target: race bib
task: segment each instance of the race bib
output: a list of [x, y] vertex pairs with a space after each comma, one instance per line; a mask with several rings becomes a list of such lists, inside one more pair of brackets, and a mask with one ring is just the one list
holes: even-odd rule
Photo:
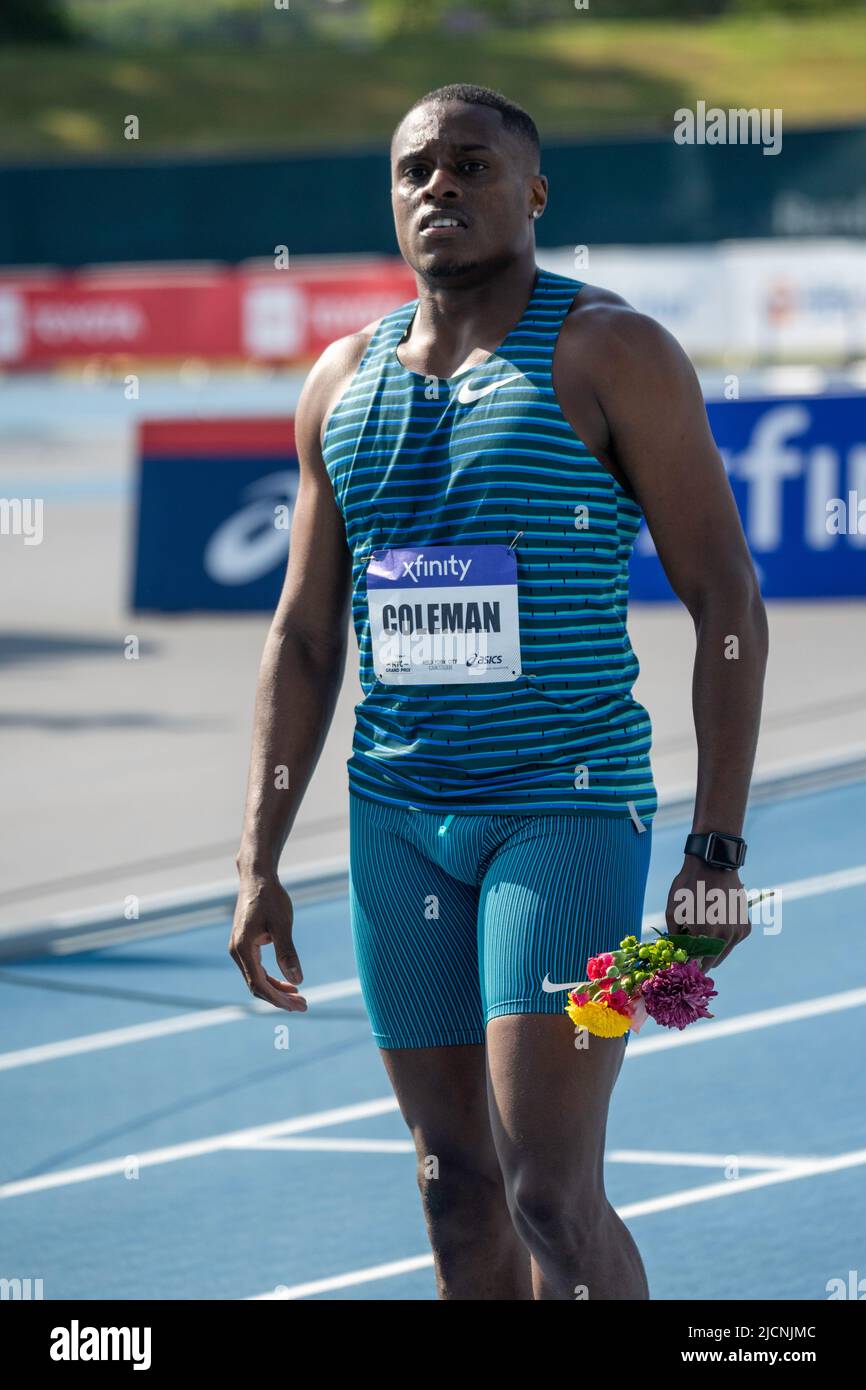
[[374, 552], [367, 568], [367, 593], [374, 671], [379, 682], [401, 685], [514, 681], [521, 673], [516, 555], [508, 547], [499, 545], [454, 546], [386, 549]]

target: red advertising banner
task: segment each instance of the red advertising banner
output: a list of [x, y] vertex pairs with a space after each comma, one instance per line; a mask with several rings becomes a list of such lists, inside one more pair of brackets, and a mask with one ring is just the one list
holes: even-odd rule
[[259, 266], [204, 269], [130, 267], [95, 271], [0, 274], [0, 368], [36, 368], [98, 356], [117, 356], [146, 361], [200, 358], [212, 361], [254, 360], [289, 363], [315, 357], [330, 341], [360, 328], [415, 295], [414, 278], [398, 258], [276, 270]]
[[290, 271], [247, 271], [240, 286], [242, 355], [248, 358], [285, 361], [318, 355], [331, 341], [356, 331], [417, 295], [413, 275], [401, 260], [360, 262], [337, 269], [328, 266]]

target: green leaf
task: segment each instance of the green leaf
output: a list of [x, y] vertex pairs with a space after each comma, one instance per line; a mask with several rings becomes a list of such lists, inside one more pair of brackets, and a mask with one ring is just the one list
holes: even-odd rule
[[712, 956], [717, 954], [723, 950], [727, 943], [723, 939], [707, 936], [679, 935], [670, 934], [668, 938], [675, 947], [685, 950], [690, 957]]

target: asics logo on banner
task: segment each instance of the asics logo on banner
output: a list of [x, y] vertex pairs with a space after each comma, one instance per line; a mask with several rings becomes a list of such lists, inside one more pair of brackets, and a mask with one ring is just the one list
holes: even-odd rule
[[506, 378], [498, 380], [478, 389], [474, 389], [467, 383], [461, 386], [457, 396], [458, 401], [463, 404], [470, 404], [510, 383], [521, 379], [522, 374], [518, 373]]
[[282, 506], [291, 517], [299, 485], [299, 473], [287, 470], [262, 476], [243, 491], [244, 505], [219, 524], [210, 537], [205, 547], [203, 561], [205, 573], [216, 583], [228, 586], [240, 586], [256, 581], [284, 562], [288, 550], [289, 520], [284, 527], [277, 526], [277, 508]]
[[465, 578], [473, 559], [463, 560], [452, 554], [447, 560], [426, 560], [422, 554], [417, 554], [412, 561], [403, 561], [403, 575], [410, 578], [416, 584], [421, 576], [428, 577], [440, 576], [444, 577], [452, 575], [458, 578], [461, 583]]
[[580, 981], [569, 983], [559, 984], [551, 982], [547, 973], [542, 982], [542, 990], [548, 993], [559, 992], [563, 990], [570, 990], [576, 988]]

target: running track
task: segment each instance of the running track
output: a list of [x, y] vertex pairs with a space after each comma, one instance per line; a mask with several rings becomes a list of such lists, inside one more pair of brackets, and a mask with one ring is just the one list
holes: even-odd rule
[[[306, 1015], [284, 1015], [251, 1001], [226, 951], [229, 926], [225, 919], [171, 935], [59, 956], [4, 961], [0, 967], [0, 1088], [7, 1131], [0, 1162], [0, 1277], [42, 1279], [45, 1299], [433, 1299], [433, 1277], [415, 1181], [415, 1157], [372, 1040], [355, 979], [346, 900], [338, 898], [298, 906], [296, 932], [310, 1008]], [[717, 973], [716, 1019], [678, 1034], [648, 1025], [631, 1044], [613, 1098], [608, 1133], [607, 1192], [641, 1247], [653, 1299], [825, 1299], [828, 1279], [866, 1276], [866, 1088], [863, 1039], [866, 998], [866, 781], [754, 805], [748, 820], [748, 889], [781, 887], [782, 924], [759, 925]], [[654, 922], [681, 861], [685, 824], [657, 826], [646, 902]], [[289, 1048], [276, 1047], [275, 1029], [287, 1024]]]

